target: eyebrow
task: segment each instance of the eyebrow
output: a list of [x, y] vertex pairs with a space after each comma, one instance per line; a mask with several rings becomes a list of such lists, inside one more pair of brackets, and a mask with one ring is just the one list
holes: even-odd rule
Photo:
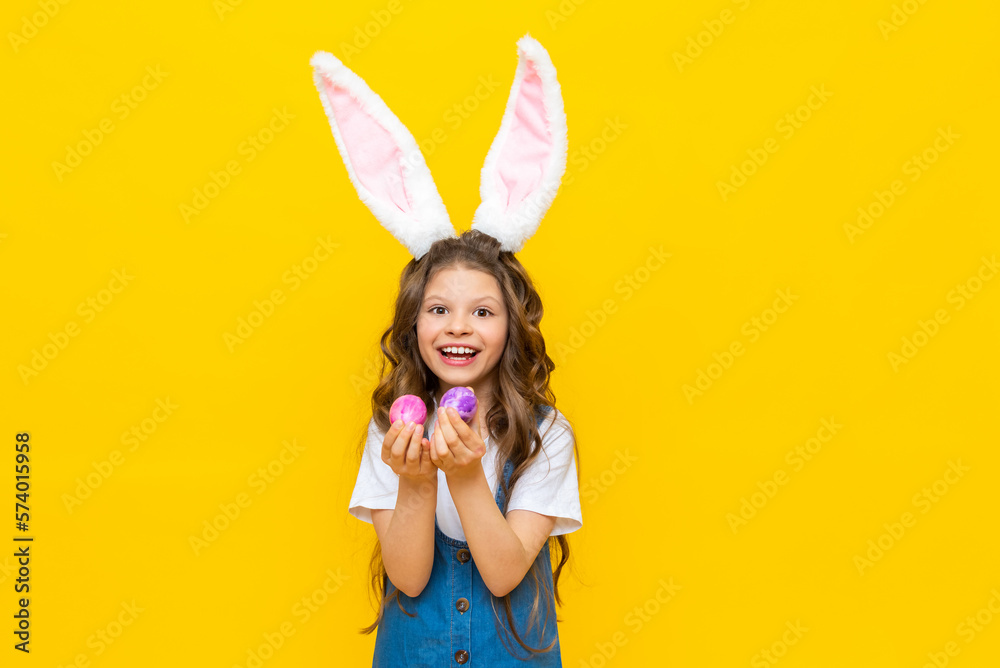
[[[492, 301], [497, 304], [501, 303], [498, 300], [491, 296], [482, 296], [474, 299], [473, 301], [481, 302], [488, 301]], [[447, 301], [445, 298], [437, 295], [430, 295], [423, 301], [425, 302], [433, 300]]]

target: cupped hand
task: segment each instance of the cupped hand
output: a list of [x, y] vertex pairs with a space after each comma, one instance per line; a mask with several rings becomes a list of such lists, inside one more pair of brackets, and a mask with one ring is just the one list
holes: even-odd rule
[[408, 424], [398, 419], [390, 428], [386, 434], [383, 442], [381, 458], [398, 476], [408, 478], [416, 481], [431, 480], [436, 482], [438, 469], [430, 459], [430, 440], [423, 438], [423, 426], [412, 422]]
[[445, 472], [449, 478], [461, 478], [474, 475], [482, 470], [481, 460], [486, 451], [486, 446], [479, 432], [478, 423], [478, 405], [471, 421], [475, 430], [462, 420], [455, 409], [451, 407], [438, 410], [436, 424], [430, 440], [430, 458], [434, 465]]

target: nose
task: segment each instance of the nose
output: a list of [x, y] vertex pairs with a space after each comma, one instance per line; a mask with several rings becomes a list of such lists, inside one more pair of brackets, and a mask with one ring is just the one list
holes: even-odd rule
[[446, 328], [449, 334], [450, 335], [457, 336], [460, 334], [471, 334], [471, 327], [468, 322], [467, 316], [455, 312], [450, 319]]

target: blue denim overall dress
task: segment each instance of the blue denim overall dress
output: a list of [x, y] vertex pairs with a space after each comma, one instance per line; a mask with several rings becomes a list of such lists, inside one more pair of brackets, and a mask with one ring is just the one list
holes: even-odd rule
[[[544, 648], [555, 639], [555, 646], [548, 652], [532, 655], [517, 642], [510, 630], [502, 602], [497, 599], [495, 615], [491, 594], [478, 571], [466, 541], [459, 541], [441, 532], [435, 516], [435, 553], [430, 579], [420, 594], [414, 599], [399, 591], [399, 602], [415, 618], [404, 614], [396, 600], [387, 602], [377, 633], [372, 668], [416, 668], [466, 665], [493, 668], [528, 665], [542, 667], [562, 666], [553, 591], [553, 579], [548, 542], [541, 548], [533, 566], [540, 580], [539, 616], [529, 634], [527, 627], [534, 596], [533, 578], [530, 570], [510, 595], [515, 628], [525, 643], [532, 647]], [[498, 484], [495, 499], [502, 512], [505, 499], [502, 485]], [[507, 460], [503, 471], [504, 479], [509, 482], [514, 466]], [[398, 589], [385, 577], [386, 594], [390, 595]], [[540, 430], [544, 415], [552, 408], [545, 406], [538, 422]]]

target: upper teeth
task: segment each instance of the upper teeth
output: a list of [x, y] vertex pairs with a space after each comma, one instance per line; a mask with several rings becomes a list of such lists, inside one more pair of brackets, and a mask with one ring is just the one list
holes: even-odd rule
[[459, 354], [470, 354], [476, 352], [473, 349], [465, 347], [445, 347], [441, 350], [448, 353]]

